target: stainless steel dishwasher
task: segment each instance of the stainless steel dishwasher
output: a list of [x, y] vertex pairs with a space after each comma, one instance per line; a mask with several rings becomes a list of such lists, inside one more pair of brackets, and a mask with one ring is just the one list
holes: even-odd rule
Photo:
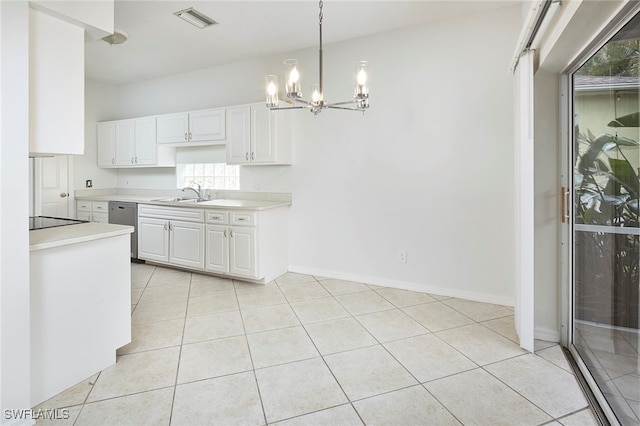
[[138, 251], [137, 222], [138, 217], [137, 212], [137, 203], [129, 202], [109, 201], [109, 209], [108, 222], [112, 224], [119, 224], [133, 226], [135, 231], [131, 235], [131, 259], [137, 261]]

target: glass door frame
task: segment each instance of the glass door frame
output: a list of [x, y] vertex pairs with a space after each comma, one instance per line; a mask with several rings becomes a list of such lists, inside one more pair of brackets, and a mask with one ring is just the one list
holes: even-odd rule
[[640, 3], [630, 2], [623, 7], [617, 17], [609, 22], [600, 32], [596, 34], [582, 52], [580, 52], [560, 75], [560, 139], [563, 146], [560, 151], [561, 213], [563, 217], [560, 223], [560, 240], [561, 250], [560, 269], [561, 277], [560, 307], [561, 329], [561, 345], [569, 350], [591, 393], [600, 407], [606, 419], [599, 419], [614, 425], [619, 425], [620, 423], [572, 342], [574, 341], [574, 329], [573, 325], [574, 311], [574, 296], [573, 291], [574, 269], [574, 255], [573, 251], [574, 235], [574, 169], [574, 93], [573, 74], [594, 54], [600, 49], [625, 25], [640, 11]]

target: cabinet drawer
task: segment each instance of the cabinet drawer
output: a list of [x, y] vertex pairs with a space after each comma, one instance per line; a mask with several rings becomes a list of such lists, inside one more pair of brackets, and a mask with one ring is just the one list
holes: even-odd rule
[[95, 212], [102, 212], [107, 213], [108, 211], [108, 202], [98, 202], [94, 201], [92, 210]]
[[217, 211], [207, 210], [206, 213], [206, 223], [217, 224], [227, 224], [228, 222], [228, 212], [224, 211]]
[[257, 219], [255, 212], [230, 212], [230, 224], [235, 225], [256, 226]]
[[204, 223], [205, 217], [203, 209], [187, 208], [164, 207], [152, 205], [138, 205], [138, 217], [146, 217], [170, 220], [178, 220]]
[[76, 201], [76, 206], [78, 211], [91, 211], [92, 207], [91, 208], [92, 204], [90, 201]]

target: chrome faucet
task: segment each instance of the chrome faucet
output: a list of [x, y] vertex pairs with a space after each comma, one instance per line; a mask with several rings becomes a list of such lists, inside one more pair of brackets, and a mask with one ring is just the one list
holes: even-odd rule
[[193, 184], [196, 185], [198, 189], [196, 190], [195, 188], [191, 187], [186, 187], [182, 188], [182, 191], [185, 192], [186, 190], [190, 190], [194, 192], [196, 194], [197, 198], [198, 201], [202, 201], [205, 199], [202, 194], [201, 184], [195, 183]]

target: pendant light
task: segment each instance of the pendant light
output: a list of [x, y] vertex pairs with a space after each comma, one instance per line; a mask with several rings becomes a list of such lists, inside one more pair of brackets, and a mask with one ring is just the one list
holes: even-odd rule
[[355, 71], [355, 89], [353, 99], [348, 101], [329, 103], [324, 100], [323, 89], [323, 58], [322, 35], [323, 7], [323, 1], [319, 0], [319, 84], [311, 85], [311, 100], [306, 100], [302, 98], [300, 86], [300, 75], [296, 59], [288, 59], [284, 61], [286, 70], [285, 93], [287, 99], [292, 106], [279, 107], [278, 84], [278, 75], [269, 75], [265, 76], [266, 104], [271, 110], [296, 109], [308, 109], [315, 115], [327, 108], [365, 112], [369, 106], [368, 65], [367, 61], [361, 61], [356, 64]]

